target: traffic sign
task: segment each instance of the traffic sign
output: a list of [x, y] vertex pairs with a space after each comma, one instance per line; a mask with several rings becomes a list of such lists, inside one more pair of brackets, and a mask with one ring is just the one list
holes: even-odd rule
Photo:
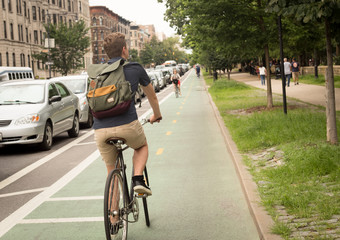
[[49, 65], [53, 65], [55, 63], [51, 62], [47, 62], [44, 64]]

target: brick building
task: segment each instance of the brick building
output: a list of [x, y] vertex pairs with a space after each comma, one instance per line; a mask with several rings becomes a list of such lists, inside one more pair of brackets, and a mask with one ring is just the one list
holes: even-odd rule
[[154, 25], [139, 25], [139, 28], [143, 30], [145, 33], [149, 34], [148, 40], [147, 38], [146, 40], [147, 42], [151, 40], [153, 36], [156, 36], [156, 33]]
[[[0, 38], [0, 66], [19, 66], [31, 67], [35, 76], [39, 76], [39, 78], [49, 78], [48, 66], [36, 60], [31, 56], [40, 52], [44, 49], [44, 41], [47, 35], [44, 25], [50, 20], [54, 24], [62, 22], [70, 24], [78, 19], [83, 19], [88, 27], [90, 26], [90, 21], [89, 4], [88, 0], [2, 0], [0, 14], [1, 23]], [[83, 61], [85, 67], [90, 64], [91, 56], [91, 52], [86, 54]], [[52, 72], [52, 77], [57, 75], [57, 73]]]
[[140, 26], [141, 25], [131, 25], [130, 30], [130, 35], [131, 49], [134, 49], [138, 51], [138, 54], [140, 54], [140, 51], [144, 48], [145, 44], [146, 43], [150, 41], [150, 35], [143, 30]]
[[109, 34], [113, 32], [119, 32], [125, 34], [127, 42], [128, 48], [130, 48], [130, 21], [127, 20], [118, 15], [107, 8], [103, 6], [90, 6], [91, 24], [91, 43], [93, 51], [93, 56], [92, 63], [105, 63], [108, 59], [104, 50], [104, 38]]

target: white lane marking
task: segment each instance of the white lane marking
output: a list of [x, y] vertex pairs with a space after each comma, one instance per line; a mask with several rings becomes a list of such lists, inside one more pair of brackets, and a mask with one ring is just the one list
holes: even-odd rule
[[47, 189], [48, 188], [37, 188], [39, 189], [34, 189], [22, 191], [9, 193], [5, 194], [1, 194], [0, 197], [1, 198], [13, 196], [25, 194], [39, 192], [41, 192]]
[[66, 223], [85, 222], [102, 222], [104, 221], [104, 217], [103, 216], [101, 217], [93, 217], [75, 218], [60, 218], [42, 219], [23, 219], [21, 222], [20, 220], [20, 224], [30, 224], [49, 223]]
[[104, 196], [82, 196], [78, 197], [66, 197], [52, 198], [45, 200], [48, 201], [73, 201], [90, 200], [100, 200], [104, 199]]
[[87, 145], [91, 145], [96, 144], [94, 141], [92, 142], [78, 143], [77, 146]]
[[40, 205], [65, 186], [84, 170], [93, 162], [100, 156], [98, 149], [97, 151], [93, 152], [90, 156], [83, 161], [76, 167], [74, 168], [56, 182], [44, 191], [29, 201], [24, 205], [14, 212], [4, 220], [0, 222], [0, 238], [13, 227], [21, 221], [26, 216], [34, 210]]
[[76, 145], [88, 137], [93, 134], [93, 130], [92, 130], [68, 144], [59, 149], [52, 153], [46, 156], [30, 165], [14, 174], [4, 180], [0, 182], [0, 189], [1, 189], [16, 181], [27, 174], [44, 164], [65, 151]]

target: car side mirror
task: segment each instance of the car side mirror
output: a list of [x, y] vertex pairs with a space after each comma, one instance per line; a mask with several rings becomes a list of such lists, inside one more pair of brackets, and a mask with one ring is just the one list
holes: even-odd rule
[[50, 104], [54, 102], [61, 101], [61, 96], [59, 95], [57, 96], [52, 96], [49, 100], [49, 102]]

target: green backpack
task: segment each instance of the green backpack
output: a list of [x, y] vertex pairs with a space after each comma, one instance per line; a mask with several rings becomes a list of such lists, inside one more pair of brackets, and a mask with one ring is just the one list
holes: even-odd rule
[[88, 69], [89, 83], [89, 89], [87, 95], [87, 99], [91, 110], [94, 117], [98, 119], [120, 115], [126, 112], [129, 108], [132, 101], [133, 91], [132, 93], [130, 82], [126, 81], [123, 69], [123, 66], [129, 63], [122, 59], [110, 64], [93, 64], [89, 65]]

